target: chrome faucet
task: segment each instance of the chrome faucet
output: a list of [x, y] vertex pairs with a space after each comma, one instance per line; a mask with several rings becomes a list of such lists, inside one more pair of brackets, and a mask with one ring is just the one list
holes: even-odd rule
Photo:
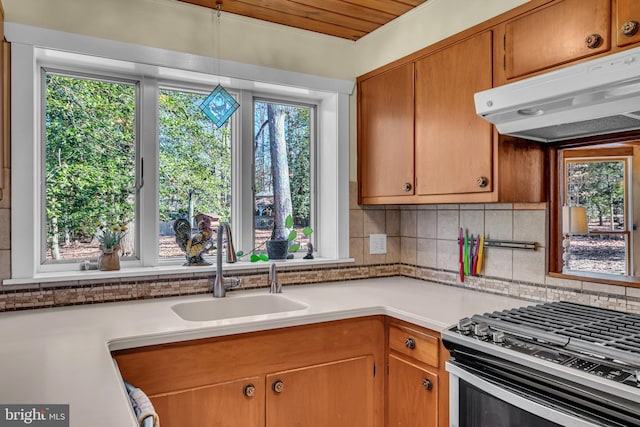
[[272, 261], [269, 268], [268, 283], [270, 288], [269, 289], [269, 293], [282, 293], [282, 284], [278, 283], [277, 276], [276, 263]]
[[226, 263], [235, 263], [237, 260], [236, 254], [233, 246], [233, 242], [230, 224], [226, 222], [221, 222], [218, 227], [217, 234], [216, 274], [213, 285], [213, 298], [220, 298], [225, 297], [227, 288], [239, 286], [241, 283], [241, 279], [232, 277], [226, 278], [223, 277], [222, 261], [222, 235], [225, 234], [227, 242], [227, 256]]

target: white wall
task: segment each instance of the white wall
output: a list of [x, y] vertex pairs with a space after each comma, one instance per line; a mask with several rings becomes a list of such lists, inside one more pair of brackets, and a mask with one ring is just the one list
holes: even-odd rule
[[[176, 0], [4, 0], [6, 21], [115, 40], [201, 55], [218, 56], [218, 44], [214, 41], [215, 31], [215, 10], [180, 2]], [[342, 79], [353, 79], [353, 54], [355, 50], [355, 42], [246, 18], [223, 12], [220, 19], [220, 57], [228, 60]]]
[[356, 69], [356, 75], [360, 75], [439, 41], [525, 3], [530, 0], [428, 0], [420, 6], [379, 29], [360, 39], [356, 44], [357, 53]]

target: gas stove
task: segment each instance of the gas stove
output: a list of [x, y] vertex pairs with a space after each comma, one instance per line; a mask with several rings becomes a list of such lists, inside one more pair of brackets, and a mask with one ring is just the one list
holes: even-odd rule
[[478, 315], [462, 319], [454, 326], [443, 332], [443, 341], [453, 354], [467, 352], [488, 355], [528, 366], [546, 374], [550, 374], [597, 389], [604, 389], [610, 393], [636, 401], [640, 400], [640, 315], [633, 314], [565, 302], [548, 303]]

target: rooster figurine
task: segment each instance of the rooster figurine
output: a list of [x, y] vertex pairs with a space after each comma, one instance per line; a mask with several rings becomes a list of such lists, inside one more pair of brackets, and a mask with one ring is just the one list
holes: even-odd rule
[[203, 259], [202, 255], [212, 249], [214, 245], [212, 237], [211, 218], [205, 215], [199, 215], [195, 217], [198, 222], [198, 233], [192, 236], [190, 223], [185, 219], [179, 219], [175, 221], [173, 226], [176, 238], [176, 242], [185, 253], [186, 261], [185, 266], [202, 266], [211, 264]]

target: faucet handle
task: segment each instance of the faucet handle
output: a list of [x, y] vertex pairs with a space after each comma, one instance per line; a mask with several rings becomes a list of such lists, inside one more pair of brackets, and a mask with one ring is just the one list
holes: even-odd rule
[[224, 279], [225, 281], [225, 286], [226, 288], [230, 288], [237, 287], [242, 285], [242, 278], [233, 277], [229, 277]]

